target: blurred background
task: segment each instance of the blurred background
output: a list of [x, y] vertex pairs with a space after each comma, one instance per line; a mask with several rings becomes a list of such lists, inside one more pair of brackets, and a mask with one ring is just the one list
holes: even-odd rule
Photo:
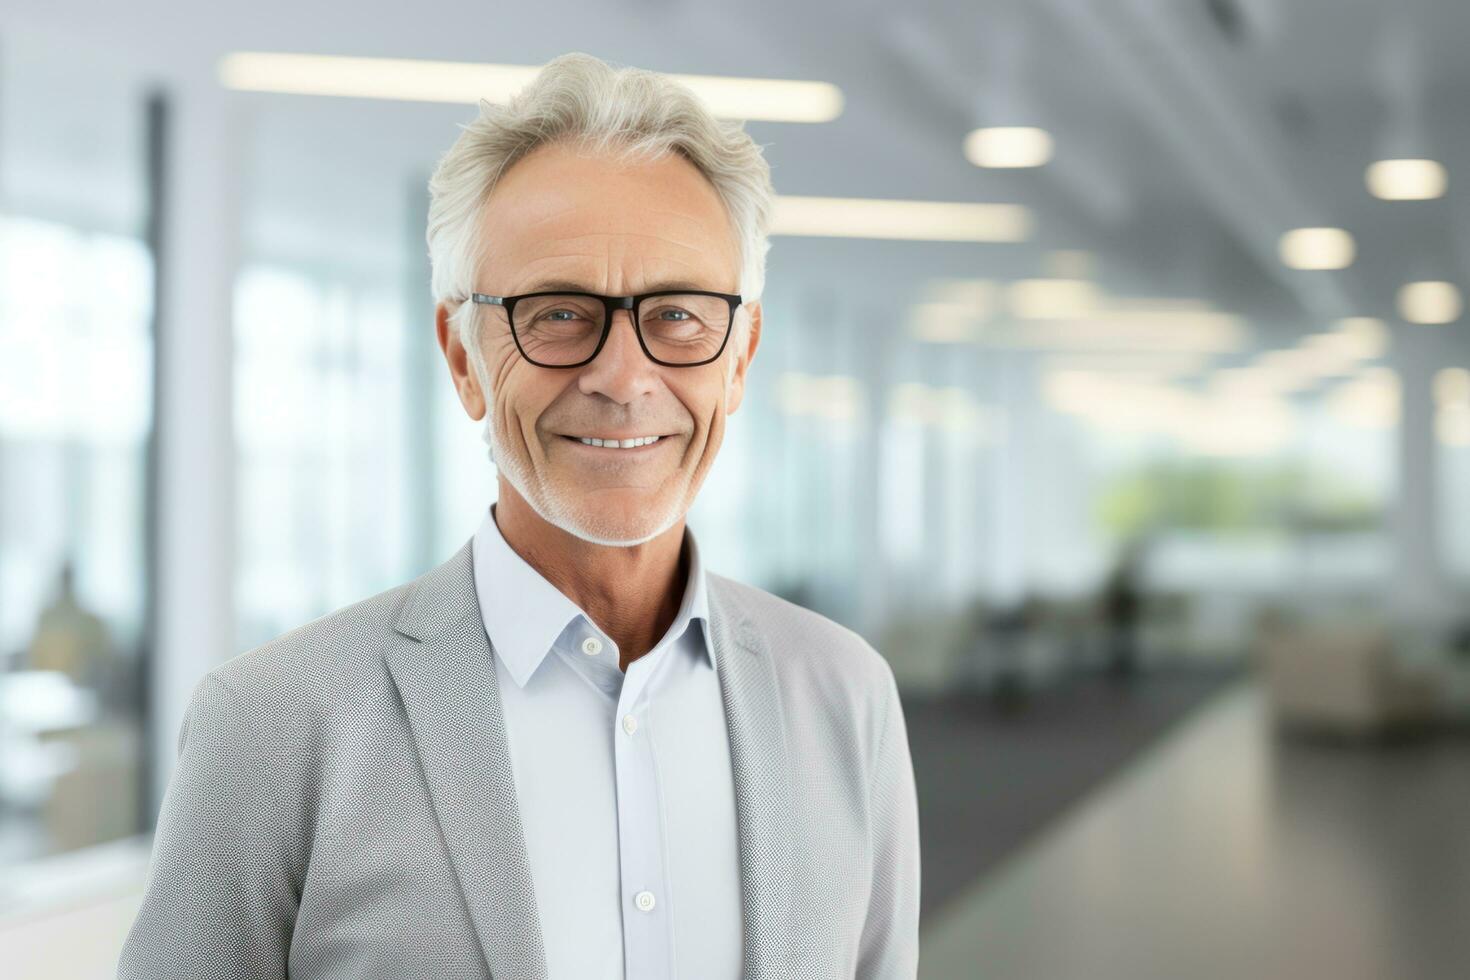
[[689, 517], [712, 569], [784, 595], [857, 630], [888, 657], [903, 692], [920, 798], [923, 860], [923, 978], [1451, 978], [1470, 954], [1470, 336], [1461, 293], [1470, 280], [1469, 8], [1453, 0], [919, 0], [910, 4], [680, 0], [528, 4], [257, 1], [244, 6], [86, 0], [9, 0], [0, 11], [0, 955], [8, 977], [108, 977], [140, 896], [152, 826], [190, 689], [214, 665], [329, 611], [417, 576], [463, 545], [496, 492], [477, 427], [458, 404], [433, 336], [424, 235], [427, 175], [484, 98], [501, 100], [547, 59], [570, 49], [682, 76], [765, 147], [779, 195], [761, 347], [721, 455]]

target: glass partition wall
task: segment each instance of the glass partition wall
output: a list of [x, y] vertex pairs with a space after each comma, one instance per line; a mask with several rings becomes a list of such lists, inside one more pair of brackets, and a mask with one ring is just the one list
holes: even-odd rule
[[154, 394], [154, 268], [148, 236], [149, 98], [137, 85], [93, 60], [66, 58], [0, 40], [0, 433], [0, 868], [130, 836], [144, 829], [145, 715], [150, 591], [148, 513]]

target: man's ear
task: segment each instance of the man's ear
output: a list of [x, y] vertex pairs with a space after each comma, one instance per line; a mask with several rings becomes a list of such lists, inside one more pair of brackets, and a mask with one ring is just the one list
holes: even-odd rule
[[762, 321], [762, 308], [759, 300], [747, 304], [743, 307], [748, 317], [748, 324], [742, 349], [736, 351], [732, 379], [729, 386], [726, 405], [726, 414], [733, 414], [743, 399], [743, 395], [746, 372], [756, 352], [760, 341]]
[[452, 309], [443, 302], [436, 304], [435, 313], [436, 337], [446, 359], [453, 382], [461, 402], [472, 420], [478, 420], [484, 417], [486, 410], [486, 399], [470, 363], [468, 354], [451, 319]]

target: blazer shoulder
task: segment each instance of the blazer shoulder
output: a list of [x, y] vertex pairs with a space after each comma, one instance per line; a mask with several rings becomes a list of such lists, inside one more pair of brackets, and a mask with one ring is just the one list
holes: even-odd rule
[[887, 659], [867, 640], [854, 630], [828, 617], [761, 588], [710, 572], [711, 584], [732, 602], [745, 621], [783, 666], [790, 666], [829, 676], [857, 677], [879, 694], [892, 680], [892, 671]]
[[213, 668], [200, 683], [211, 677], [241, 695], [287, 696], [297, 703], [335, 694], [361, 681], [365, 672], [377, 673], [380, 652], [418, 580], [409, 581], [351, 603], [294, 628], [262, 644], [239, 653]]

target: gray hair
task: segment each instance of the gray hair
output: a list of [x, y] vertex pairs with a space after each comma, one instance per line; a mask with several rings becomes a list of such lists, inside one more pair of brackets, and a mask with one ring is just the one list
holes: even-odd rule
[[[615, 68], [591, 55], [574, 51], [549, 61], [528, 85], [501, 106], [480, 100], [480, 117], [467, 126], [439, 162], [428, 183], [431, 197], [426, 235], [432, 270], [431, 288], [436, 304], [467, 300], [483, 257], [479, 223], [484, 204], [502, 173], [540, 145], [568, 140], [589, 149], [651, 160], [672, 151], [682, 154], [710, 181], [728, 212], [741, 262], [739, 292], [746, 301], [758, 299], [763, 289], [773, 197], [769, 168], [760, 148], [738, 122], [717, 120], [687, 87], [664, 75], [632, 67]], [[472, 358], [477, 358], [475, 303], [463, 302], [451, 318]], [[733, 340], [739, 350], [749, 326], [749, 316], [737, 316]]]

